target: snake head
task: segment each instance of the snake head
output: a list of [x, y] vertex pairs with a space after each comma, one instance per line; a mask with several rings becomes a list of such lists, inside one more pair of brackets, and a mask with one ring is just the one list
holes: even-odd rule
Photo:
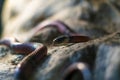
[[92, 39], [89, 38], [91, 37], [85, 36], [81, 36], [83, 35], [74, 34], [76, 35], [63, 35], [58, 37], [53, 40], [53, 45], [64, 45], [70, 43], [77, 43], [86, 42]]
[[60, 45], [65, 44], [69, 42], [69, 36], [67, 35], [64, 35], [60, 36], [54, 39], [53, 41], [53, 45]]

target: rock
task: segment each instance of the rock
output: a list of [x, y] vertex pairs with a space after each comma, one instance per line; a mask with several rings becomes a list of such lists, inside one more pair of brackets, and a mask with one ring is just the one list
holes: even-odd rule
[[65, 9], [61, 10], [49, 18], [47, 19], [50, 20], [60, 20], [64, 21], [68, 19], [72, 19], [83, 20], [88, 20], [90, 18], [91, 6], [88, 2], [85, 1], [81, 1], [80, 4], [77, 5], [72, 7], [69, 7]]
[[[14, 36], [15, 33], [28, 31], [29, 30], [35, 26], [43, 20], [63, 9], [65, 9], [69, 7], [71, 7], [77, 4], [78, 2], [79, 4], [79, 0], [73, 0], [75, 1], [68, 0], [64, 1], [54, 0], [47, 1], [47, 2], [43, 0], [34, 0], [36, 1], [32, 1], [28, 3], [28, 4], [23, 10], [20, 14], [15, 17], [14, 17], [9, 20], [9, 19], [5, 21], [4, 16], [3, 18], [4, 22], [5, 26], [4, 24], [4, 29], [3, 36], [7, 36], [11, 36], [12, 34], [10, 35], [9, 34], [9, 33], [13, 33]], [[10, 16], [11, 13], [7, 13], [3, 11], [3, 14], [6, 15], [8, 14]], [[16, 5], [14, 6], [17, 6], [17, 2]], [[19, 4], [18, 7], [19, 9]], [[10, 8], [5, 8], [8, 9]], [[5, 10], [8, 11], [10, 10]], [[7, 7], [7, 4], [6, 5]]]
[[114, 44], [108, 43], [110, 44], [101, 44], [98, 49], [97, 54], [96, 61], [95, 66], [96, 64], [95, 68], [94, 79], [97, 80], [119, 80], [120, 79], [120, 75], [119, 77], [120, 73], [120, 66], [119, 68], [120, 62], [120, 58], [119, 60], [120, 54], [119, 48], [120, 46], [118, 44]]
[[3, 0], [1, 1], [0, 2], [0, 38], [1, 38], [3, 30], [2, 19], [2, 15], [1, 17], [3, 8], [4, 2], [4, 0]]
[[113, 5], [120, 11], [120, 1], [118, 0], [110, 0]]
[[65, 20], [65, 22], [68, 26], [79, 34], [81, 35], [85, 35], [91, 37], [93, 39], [101, 37], [110, 33], [106, 32], [108, 31], [104, 29], [99, 27], [99, 26], [91, 23], [87, 21], [82, 20], [78, 20], [70, 19], [69, 20]]
[[[95, 11], [94, 9], [92, 13], [91, 12], [91, 17], [90, 22], [94, 23], [94, 24], [99, 26], [99, 28], [102, 28], [106, 31], [110, 33], [117, 31], [119, 31], [120, 26], [119, 28], [120, 23], [119, 25], [120, 19], [120, 14], [118, 9], [113, 5], [112, 4], [110, 1], [106, 0], [97, 1], [95, 0], [90, 0], [93, 5], [92, 4], [93, 10], [95, 7]], [[108, 29], [109, 27], [109, 31]]]
[[[90, 41], [85, 43], [79, 43], [71, 45], [66, 45], [57, 47], [53, 47], [49, 48], [48, 53], [48, 54], [41, 64], [40, 64], [38, 69], [37, 70], [35, 75], [34, 76], [34, 80], [53, 80], [53, 77], [55, 80], [59, 80], [62, 79], [64, 71], [67, 67], [73, 63], [78, 62], [84, 62], [88, 64], [89, 64], [91, 72], [95, 72], [96, 73], [92, 76], [96, 76], [100, 75], [100, 72], [96, 72], [99, 70], [102, 70], [102, 66], [105, 66], [107, 71], [109, 72], [109, 70], [115, 72], [115, 71], [120, 68], [115, 66], [117, 66], [119, 62], [119, 58], [115, 60], [114, 58], [117, 57], [118, 57], [119, 50], [115, 50], [119, 48], [120, 38], [119, 33], [113, 33], [113, 34], [106, 36], [93, 40]], [[5, 80], [10, 79], [8, 78], [13, 78], [14, 72], [15, 67], [9, 70], [11, 70], [13, 70], [1, 75], [3, 75], [3, 76], [7, 74], [10, 74], [6, 76]], [[104, 51], [108, 51], [108, 54], [105, 54], [109, 57], [108, 62], [104, 63], [104, 59], [105, 60], [107, 59], [103, 57], [104, 55], [102, 55]], [[112, 61], [113, 61], [115, 65], [112, 67], [111, 65], [111, 67], [103, 65], [99, 64], [99, 62], [102, 62], [100, 58], [102, 58], [104, 64], [107, 64], [112, 65]], [[13, 66], [14, 65], [10, 64], [9, 60], [11, 60], [10, 57], [14, 55], [9, 55], [9, 58], [7, 56], [6, 60], [9, 61], [5, 63], [5, 64], [9, 64], [9, 68]], [[115, 75], [112, 75], [113, 73], [109, 74], [105, 74], [106, 78], [116, 78]], [[113, 57], [113, 58], [109, 58], [110, 55], [109, 54], [110, 51], [108, 50], [113, 50], [110, 54], [114, 53], [112, 52], [116, 52], [116, 53]], [[104, 44], [109, 44], [106, 46], [102, 44]], [[113, 46], [109, 45], [110, 42]], [[104, 75], [99, 76], [102, 78], [103, 76]], [[115, 74], [119, 74], [119, 71], [118, 73]], [[105, 72], [104, 69], [103, 72]], [[4, 56], [3, 59], [5, 58]], [[1, 58], [0, 61], [2, 60]], [[102, 65], [100, 66], [98, 65]], [[8, 70], [10, 69], [6, 69]], [[1, 73], [3, 73], [2, 71]], [[2, 80], [4, 80], [3, 78]], [[119, 46], [116, 46], [117, 45]], [[10, 75], [12, 76], [9, 76]], [[96, 80], [96, 77], [95, 78]]]
[[[101, 45], [101, 43], [105, 43], [105, 42], [110, 40], [116, 38], [117, 35], [120, 35], [118, 34], [116, 35], [114, 34], [107, 36], [103, 38], [95, 40], [85, 43], [81, 43], [73, 45], [68, 47], [69, 46], [59, 47], [57, 48], [52, 50], [49, 52], [49, 56], [47, 56], [45, 61], [40, 65], [39, 70], [36, 76], [37, 78], [34, 79], [39, 80], [52, 80], [54, 76], [54, 79], [57, 80], [61, 80], [63, 75], [62, 74], [64, 73], [64, 69], [71, 64], [75, 62], [81, 61], [89, 64], [91, 68], [89, 68], [93, 71], [91, 72], [94, 72], [94, 67], [97, 66], [95, 63], [96, 56], [98, 51], [99, 51], [99, 45]], [[95, 73], [94, 75], [100, 75], [96, 73]], [[98, 68], [98, 70], [101, 70], [101, 68]], [[100, 64], [99, 64], [99, 65], [103, 66]], [[114, 44], [113, 42], [112, 44]], [[100, 59], [99, 61], [101, 61]], [[102, 58], [102, 55], [101, 56]]]
[[[103, 0], [99, 1], [93, 0], [73, 0], [75, 1], [69, 0], [63, 1], [53, 0], [47, 1], [47, 2], [43, 0], [34, 0], [36, 1], [28, 0], [26, 1], [22, 0], [18, 0], [18, 3], [22, 4], [22, 8], [20, 5], [16, 4], [15, 5], [16, 1], [12, 1], [8, 0], [6, 3], [6, 9], [3, 13], [5, 12], [9, 15], [8, 16], [4, 16], [3, 20], [4, 26], [4, 32], [2, 38], [7, 37], [14, 37], [16, 38], [18, 42], [23, 42], [25, 43], [30, 41], [33, 42], [41, 42], [45, 44], [50, 44], [46, 46], [48, 47], [48, 53], [46, 57], [41, 61], [37, 68], [34, 75], [32, 76], [33, 80], [63, 80], [65, 70], [71, 65], [77, 62], [82, 62], [88, 65], [88, 69], [89, 69], [92, 76], [91, 80], [120, 80], [120, 61], [119, 56], [120, 58], [119, 49], [120, 45], [119, 18], [120, 20], [119, 10], [117, 6], [115, 6], [119, 4], [115, 4], [108, 1], [110, 0]], [[60, 35], [62, 35], [57, 29], [52, 26], [43, 29], [36, 34], [31, 36], [34, 32], [34, 28], [32, 27], [36, 27], [45, 22], [53, 21], [56, 20], [62, 20], [73, 32], [88, 36], [93, 39], [87, 42], [71, 44], [58, 46], [53, 46], [52, 43], [52, 39]], [[10, 49], [5, 46], [1, 45], [0, 48], [0, 71], [1, 77], [0, 75], [0, 80], [13, 80], [14, 78], [14, 73], [16, 66], [21, 60], [24, 56], [20, 55], [12, 54], [14, 53]], [[10, 3], [9, 7], [7, 4]]]
[[0, 46], [0, 58], [4, 57], [9, 51], [9, 49], [5, 46]]

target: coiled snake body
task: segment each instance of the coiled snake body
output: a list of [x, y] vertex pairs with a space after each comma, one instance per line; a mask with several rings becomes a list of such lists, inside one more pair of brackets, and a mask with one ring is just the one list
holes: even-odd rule
[[[22, 53], [23, 55], [27, 55], [17, 66], [15, 70], [15, 80], [30, 80], [32, 79], [32, 75], [33, 75], [36, 69], [40, 63], [40, 62], [47, 54], [47, 47], [43, 45], [36, 46], [35, 47], [33, 43], [24, 43], [16, 42], [14, 39], [13, 43], [11, 40], [7, 39], [2, 39], [4, 40], [0, 40], [0, 45], [5, 45], [11, 49], [16, 53]], [[55, 21], [46, 25], [47, 26], [52, 25], [56, 27], [60, 32], [66, 34], [61, 37], [57, 37], [57, 38], [53, 40], [54, 45], [55, 44], [68, 43], [72, 43], [85, 42], [90, 40], [91, 39], [87, 36], [75, 35], [70, 35], [74, 33], [74, 31], [73, 31], [64, 24], [63, 22], [59, 21]], [[44, 26], [42, 27], [38, 27], [36, 31], [36, 32], [40, 31], [43, 27], [44, 28]]]

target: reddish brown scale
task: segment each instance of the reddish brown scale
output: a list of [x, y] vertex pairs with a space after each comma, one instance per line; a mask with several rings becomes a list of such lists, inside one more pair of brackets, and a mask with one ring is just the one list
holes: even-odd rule
[[34, 51], [36, 48], [33, 43], [15, 43], [11, 44], [11, 47], [10, 47], [15, 53], [19, 53], [25, 55], [27, 55]]
[[4, 45], [8, 47], [12, 46], [11, 45], [11, 41], [8, 39], [4, 39], [6, 40], [0, 40], [0, 45]]
[[25, 55], [29, 54], [30, 53], [36, 49], [36, 45], [35, 47], [33, 43], [25, 43], [13, 42], [8, 39], [4, 39], [6, 40], [1, 40], [0, 43], [0, 45], [4, 45], [8, 47], [12, 50], [14, 51], [12, 52], [19, 53]]
[[[75, 33], [77, 33], [73, 30], [67, 25], [63, 22], [58, 20], [59, 21], [55, 21], [58, 23], [64, 26], [65, 28], [64, 33], [68, 34]], [[65, 31], [68, 30], [68, 33]]]
[[53, 27], [57, 28], [60, 33], [65, 34], [75, 33], [75, 31], [74, 31], [67, 26], [64, 22], [57, 20], [52, 22], [46, 23], [44, 23], [44, 22], [36, 27], [37, 28], [34, 28], [32, 32], [35, 32], [34, 35], [41, 30], [47, 27]]
[[4, 45], [8, 47], [10, 47], [13, 42], [20, 42], [15, 38], [5, 38], [0, 40], [0, 45]]
[[47, 55], [47, 47], [45, 46], [41, 46], [36, 49], [34, 50], [36, 51], [34, 51], [27, 56], [20, 62], [16, 68], [15, 73], [15, 80], [31, 80], [33, 75], [40, 63], [41, 59], [43, 59], [43, 57]]
[[88, 36], [84, 36], [76, 34], [72, 35], [74, 34], [70, 35], [63, 35], [58, 37], [53, 40], [53, 45], [59, 45], [69, 43], [75, 43], [86, 42], [90, 40], [91, 40]]
[[77, 43], [82, 42], [86, 42], [92, 39], [89, 38], [91, 37], [79, 35], [75, 35], [73, 36], [69, 36], [69, 42], [67, 43]]
[[79, 63], [75, 63], [69, 66], [65, 71], [63, 75], [63, 80], [92, 80], [91, 70], [90, 72], [88, 65], [84, 63], [80, 62]]

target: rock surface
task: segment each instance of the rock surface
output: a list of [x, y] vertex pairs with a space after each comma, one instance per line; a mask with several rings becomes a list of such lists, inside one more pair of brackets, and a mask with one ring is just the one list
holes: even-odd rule
[[[48, 52], [48, 56], [46, 56], [46, 59], [40, 64], [39, 68], [34, 76], [35, 76], [35, 78], [34, 80], [61, 80], [63, 75], [64, 70], [71, 64], [75, 62], [80, 62], [78, 61], [84, 62], [89, 64], [94, 77], [94, 80], [102, 80], [100, 79], [106, 80], [110, 78], [110, 79], [114, 79], [119, 80], [120, 77], [118, 76], [116, 76], [120, 74], [119, 73], [117, 70], [119, 70], [119, 67], [120, 61], [118, 57], [119, 57], [119, 51], [120, 33], [113, 33], [113, 34], [93, 40], [90, 41], [85, 43], [79, 43], [71, 45], [60, 46], [58, 47], [50, 48]], [[5, 59], [6, 56], [6, 62], [0, 64], [2, 64], [1, 68], [1, 75], [2, 75], [1, 79], [4, 80], [13, 80], [10, 78], [13, 78], [15, 66], [11, 64], [11, 58], [14, 58], [13, 54], [9, 54], [11, 53], [8, 54], [0, 59], [0, 62], [2, 62], [2, 59]], [[111, 71], [114, 73], [109, 73], [109, 71]], [[112, 75], [115, 73], [116, 75]], [[5, 76], [6, 78], [3, 77]], [[7, 66], [8, 65], [10, 66]], [[54, 76], [54, 79], [53, 78]]]
[[[47, 55], [38, 66], [38, 67], [33, 76], [32, 75], [33, 80], [63, 80], [65, 70], [71, 65], [74, 63], [79, 62], [83, 62], [87, 64], [88, 64], [92, 76], [92, 80], [120, 80], [120, 49], [119, 51], [120, 45], [120, 9], [119, 0], [100, 0], [102, 1], [90, 0], [51, 0], [47, 2], [44, 0], [18, 0], [17, 4], [16, 5], [16, 1], [8, 0], [5, 5], [3, 13], [7, 13], [2, 15], [8, 15], [3, 17], [4, 31], [2, 36], [2, 40], [5, 37], [9, 38], [10, 37], [15, 37], [18, 41], [19, 42], [29, 42], [29, 41], [42, 43], [46, 45], [47, 45], [48, 51]], [[29, 38], [29, 35], [30, 37], [32, 33], [31, 31], [36, 27], [40, 25], [45, 22], [53, 21], [56, 20], [60, 20], [66, 24], [71, 29], [77, 33], [81, 35], [85, 35], [90, 37], [92, 40], [88, 41], [88, 42], [69, 44], [58, 46], [53, 46], [52, 44], [52, 40], [56, 37], [63, 34], [58, 31], [57, 29], [52, 26], [47, 27], [38, 32], [37, 34]], [[3, 45], [0, 45], [0, 80], [14, 80], [15, 70], [16, 67], [19, 63], [26, 55], [20, 55], [16, 54], [9, 48]], [[20, 4], [22, 5], [18, 5], [18, 3]], [[79, 80], [81, 79], [76, 79]]]

